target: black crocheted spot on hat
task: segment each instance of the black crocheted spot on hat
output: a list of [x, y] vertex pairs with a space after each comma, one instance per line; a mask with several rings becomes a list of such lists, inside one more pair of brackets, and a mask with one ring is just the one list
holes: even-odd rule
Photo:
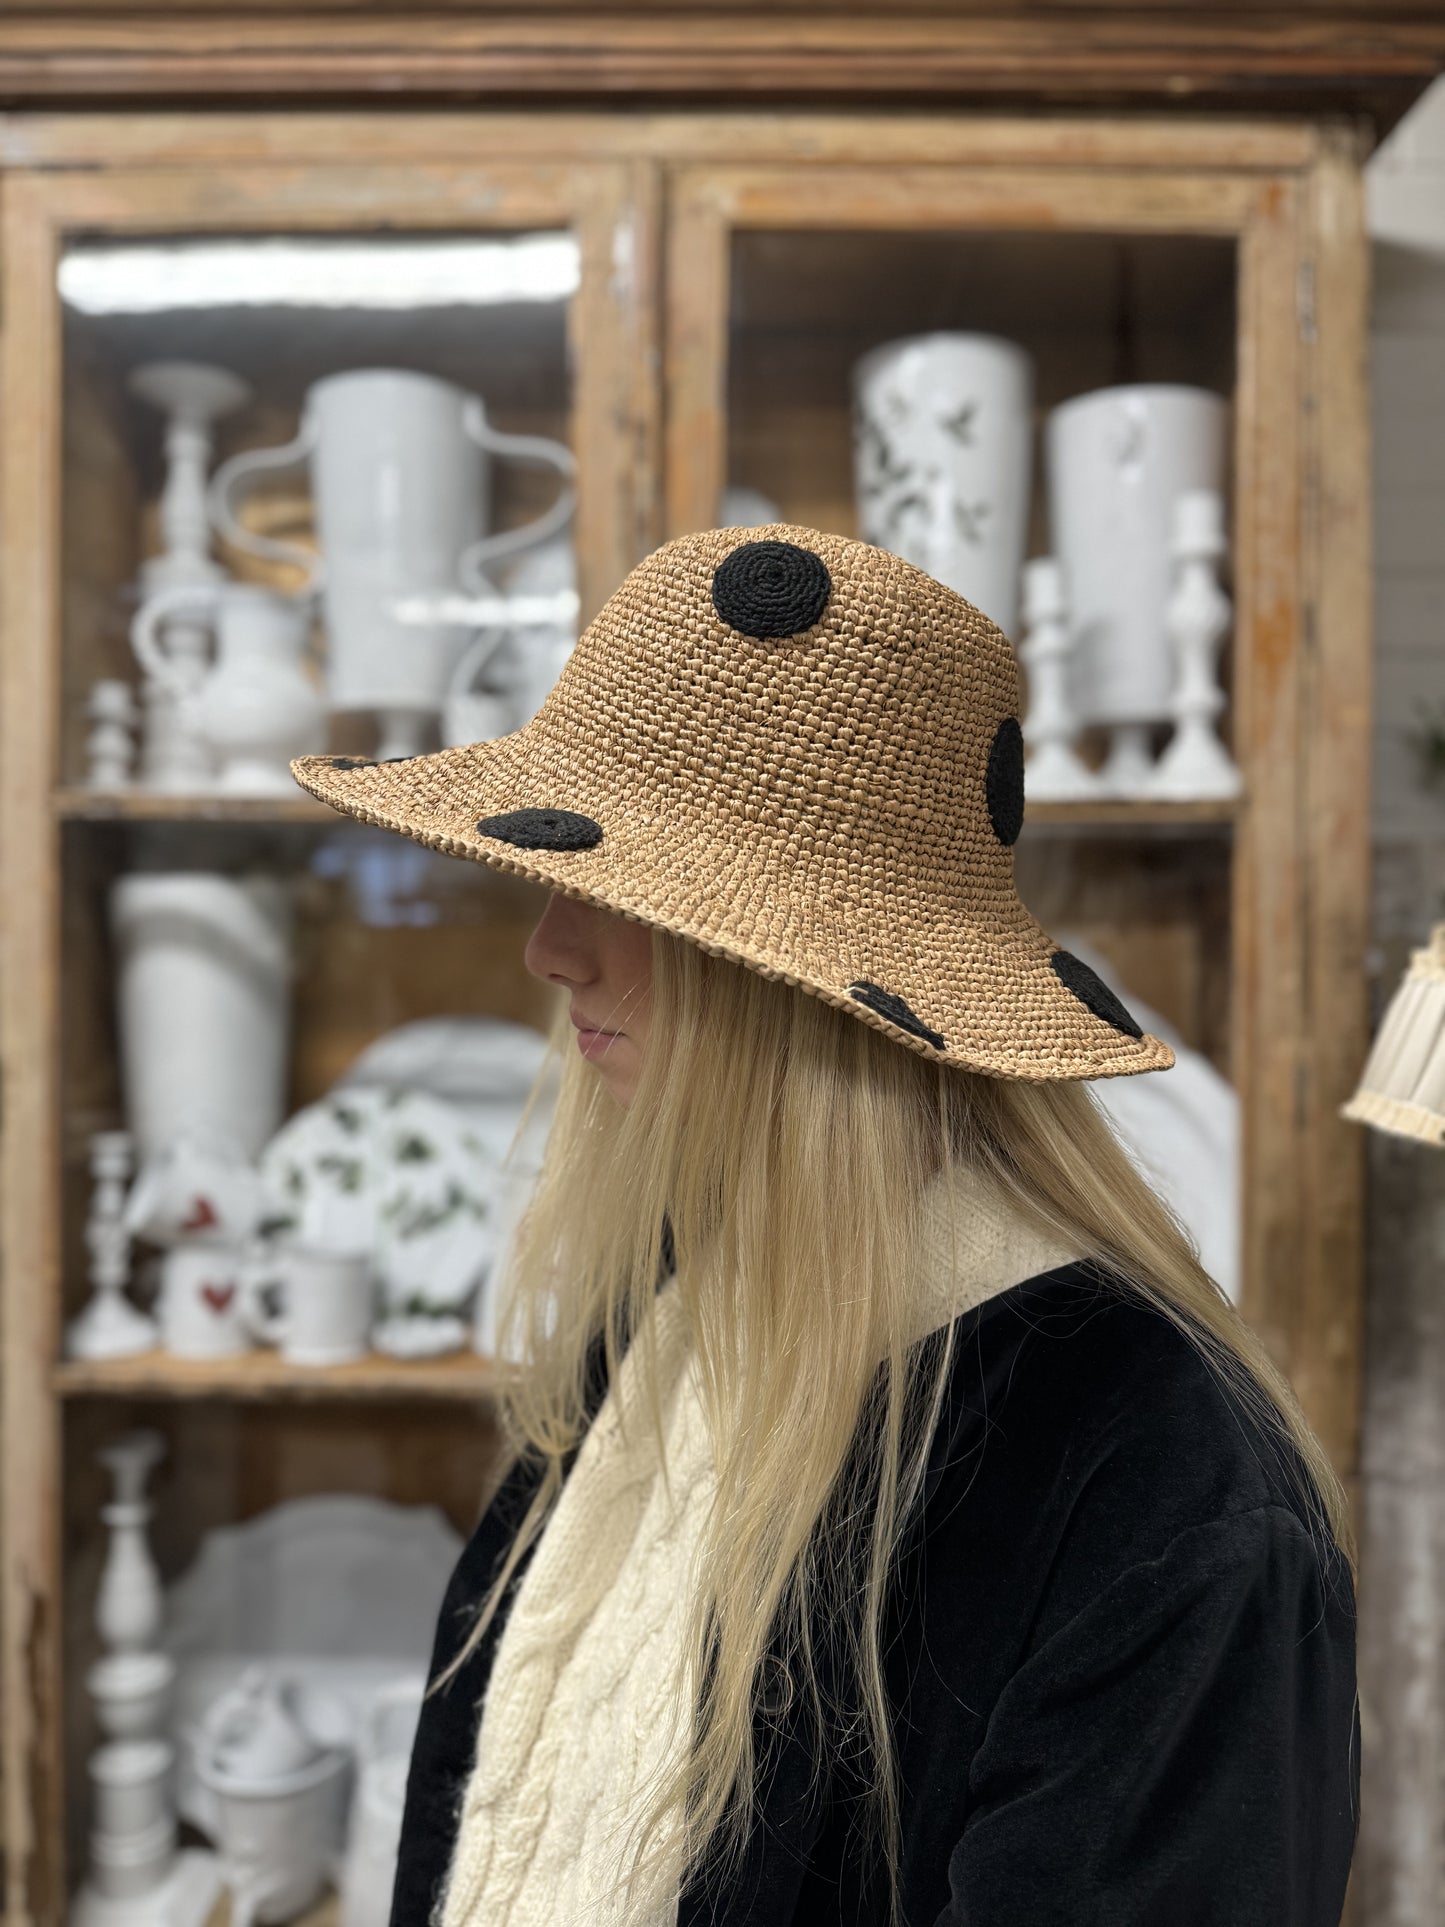
[[334, 756], [327, 759], [331, 767], [344, 770], [374, 767], [416, 760], [413, 756], [400, 756], [382, 759], [348, 756]]
[[926, 1040], [940, 1050], [945, 1049], [945, 1039], [940, 1033], [922, 1021], [903, 998], [868, 980], [856, 980], [847, 987], [850, 995], [901, 1028]]
[[1134, 1038], [1141, 1038], [1143, 1034], [1141, 1027], [1128, 1010], [1107, 985], [1086, 963], [1065, 949], [1060, 949], [1051, 954], [1049, 961], [1054, 973], [1068, 990], [1094, 1014], [1121, 1032]]
[[747, 543], [732, 551], [714, 571], [711, 596], [718, 615], [727, 626], [745, 636], [765, 640], [785, 640], [809, 629], [821, 618], [833, 588], [828, 569], [818, 554], [779, 540]]
[[519, 847], [531, 849], [576, 850], [592, 848], [602, 840], [604, 830], [595, 820], [583, 814], [562, 810], [523, 809], [481, 819], [476, 826], [481, 834]]
[[990, 819], [996, 835], [1003, 845], [1011, 846], [1019, 836], [1024, 820], [1024, 743], [1019, 719], [1008, 716], [999, 724], [990, 749], [985, 780], [985, 796]]

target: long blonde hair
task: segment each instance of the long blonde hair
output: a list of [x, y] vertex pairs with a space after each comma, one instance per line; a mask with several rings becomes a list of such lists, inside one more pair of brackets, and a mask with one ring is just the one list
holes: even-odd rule
[[[1279, 1369], [1209, 1275], [1177, 1219], [1137, 1171], [1085, 1085], [991, 1078], [936, 1064], [813, 996], [654, 929], [650, 1031], [636, 1090], [625, 1108], [575, 1050], [564, 1010], [551, 1041], [564, 1058], [545, 1160], [510, 1253], [500, 1349], [523, 1364], [500, 1368], [499, 1407], [513, 1447], [537, 1467], [536, 1495], [447, 1680], [487, 1629], [524, 1550], [537, 1538], [587, 1422], [588, 1350], [600, 1341], [614, 1375], [631, 1332], [647, 1367], [648, 1310], [664, 1268], [667, 1224], [716, 1457], [716, 1495], [700, 1547], [688, 1645], [696, 1688], [692, 1748], [651, 1794], [634, 1836], [634, 1874], [667, 1821], [691, 1866], [727, 1863], [742, 1852], [756, 1788], [753, 1722], [773, 1641], [781, 1641], [783, 1690], [823, 1714], [813, 1642], [820, 1623], [841, 1637], [893, 1892], [898, 1804], [879, 1632], [890, 1562], [917, 1496], [951, 1361], [951, 1342], [919, 1341], [910, 1320], [909, 1282], [922, 1188], [947, 1159], [961, 1159], [998, 1179], [1027, 1222], [1075, 1242], [1176, 1323], [1204, 1351], [1255, 1413], [1297, 1448], [1313, 1481], [1305, 1495], [1313, 1527], [1355, 1559], [1345, 1493]], [[647, 1408], [660, 1444], [664, 1427], [656, 1385]]]

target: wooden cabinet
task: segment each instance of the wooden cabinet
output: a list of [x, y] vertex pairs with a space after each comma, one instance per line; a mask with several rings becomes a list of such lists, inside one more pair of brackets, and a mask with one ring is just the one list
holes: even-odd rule
[[[104, 892], [134, 865], [269, 866], [294, 882], [301, 934], [289, 1103], [309, 1102], [369, 1040], [410, 1016], [479, 1011], [546, 1026], [551, 1006], [520, 960], [541, 892], [428, 853], [396, 886], [426, 920], [369, 913], [344, 855], [362, 832], [311, 803], [96, 795], [83, 787], [83, 697], [97, 675], [133, 675], [124, 639], [137, 567], [155, 537], [158, 425], [126, 392], [129, 369], [159, 355], [224, 361], [253, 383], [254, 401], [220, 426], [220, 452], [285, 439], [307, 384], [335, 367], [401, 363], [485, 389], [498, 425], [562, 437], [579, 463], [577, 543], [583, 618], [659, 539], [718, 521], [726, 483], [764, 489], [792, 520], [853, 531], [848, 368], [876, 342], [931, 328], [987, 329], [1025, 343], [1039, 371], [1038, 408], [1116, 380], [1190, 380], [1231, 401], [1234, 628], [1227, 727], [1246, 785], [1237, 805], [1048, 805], [1031, 812], [1018, 852], [1021, 891], [1046, 926], [1081, 930], [1234, 1086], [1240, 1102], [1243, 1306], [1289, 1373], [1343, 1474], [1356, 1468], [1360, 1346], [1361, 1143], [1336, 1117], [1365, 1049], [1369, 636], [1364, 250], [1356, 135], [1342, 127], [1277, 122], [812, 112], [15, 115], [1, 125], [0, 748], [3, 1340], [4, 1759], [8, 1920], [56, 1924], [83, 1845], [88, 1708], [82, 1688], [97, 1562], [95, 1444], [137, 1417], [161, 1426], [171, 1447], [156, 1541], [165, 1570], [178, 1571], [209, 1528], [298, 1493], [342, 1489], [441, 1504], [464, 1530], [484, 1489], [495, 1447], [481, 1360], [299, 1371], [261, 1355], [203, 1368], [155, 1356], [105, 1366], [63, 1361], [60, 1334], [85, 1294], [86, 1139], [122, 1119]], [[546, 233], [573, 238], [576, 289], [542, 313], [449, 304], [267, 307], [239, 300], [96, 312], [65, 295], [67, 263], [121, 250], [298, 237], [366, 245]], [[499, 485], [499, 519], [525, 518], [534, 501], [522, 483]], [[1031, 553], [1047, 539], [1039, 489]]]

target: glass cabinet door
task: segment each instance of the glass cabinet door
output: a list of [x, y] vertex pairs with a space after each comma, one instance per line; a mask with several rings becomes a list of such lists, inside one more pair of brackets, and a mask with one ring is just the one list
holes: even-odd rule
[[[8, 1072], [30, 1122], [6, 1141], [6, 1436], [28, 1450], [23, 1515], [6, 1501], [14, 1567], [44, 1607], [23, 1683], [9, 1676], [6, 1780], [27, 1795], [11, 1849], [27, 1870], [26, 1918], [59, 1919], [84, 1878], [103, 1903], [117, 1858], [202, 1885], [220, 1834], [189, 1730], [252, 1660], [298, 1677], [314, 1739], [356, 1745], [374, 1692], [424, 1669], [441, 1586], [496, 1469], [484, 1295], [509, 1201], [499, 1162], [540, 1059], [555, 1002], [521, 962], [544, 891], [337, 816], [297, 789], [287, 764], [297, 754], [404, 756], [508, 733], [535, 715], [585, 622], [647, 546], [649, 313], [628, 267], [641, 248], [627, 170], [602, 163], [390, 166], [358, 153], [347, 166], [164, 169], [8, 181], [6, 422], [12, 450], [7, 592], [9, 888], [30, 890], [33, 909], [7, 949]], [[322, 1233], [295, 1202], [297, 1233], [273, 1277], [246, 1259], [260, 1173], [263, 1231], [276, 1218], [276, 1148], [291, 1132], [309, 1183], [324, 1172], [384, 1229], [359, 1265], [299, 1258]], [[169, 1709], [120, 1707], [115, 1660], [139, 1648], [169, 1679]], [[111, 1797], [107, 1745], [175, 1750], [156, 1782]], [[394, 1102], [407, 1114], [390, 1163], [343, 1141], [349, 1129], [379, 1137]], [[142, 1506], [120, 1551], [113, 1499]], [[129, 1573], [129, 1630], [115, 1587]]]
[[[1265, 1254], [1281, 1230], [1279, 1202], [1252, 1180], [1280, 1121], [1254, 1018], [1260, 892], [1280, 850], [1253, 837], [1250, 814], [1294, 780], [1272, 752], [1289, 744], [1293, 717], [1267, 662], [1296, 591], [1294, 337], [1261, 326], [1263, 304], [1289, 290], [1296, 244], [1291, 190], [1239, 172], [1212, 180], [987, 163], [977, 166], [682, 169], [673, 184], [669, 241], [666, 487], [669, 527], [790, 522], [858, 536], [903, 555], [986, 609], [1025, 659], [1025, 731], [1035, 772], [1046, 715], [1065, 699], [1063, 746], [1079, 774], [1032, 785], [1016, 869], [1021, 896], [1050, 933], [1095, 964], [1145, 1024], [1175, 1044], [1179, 1065], [1167, 1077], [1100, 1081], [1095, 1092], [1182, 1215], [1228, 1295], [1269, 1323]], [[1202, 654], [1214, 694], [1215, 769], [1168, 784], [1163, 759], [1177, 731], [1181, 662], [1165, 616], [1184, 564], [1171, 549], [1175, 500], [1204, 494], [1197, 571], [1233, 609]], [[1245, 1023], [1237, 1015], [1241, 969], [1252, 981]]]

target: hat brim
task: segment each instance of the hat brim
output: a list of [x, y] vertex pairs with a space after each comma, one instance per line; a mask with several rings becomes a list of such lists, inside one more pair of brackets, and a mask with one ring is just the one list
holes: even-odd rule
[[[833, 900], [793, 883], [782, 838], [760, 861], [756, 842], [745, 851], [730, 844], [725, 827], [691, 818], [664, 820], [648, 809], [622, 767], [580, 766], [575, 750], [551, 739], [544, 713], [511, 735], [386, 764], [313, 754], [291, 763], [296, 781], [310, 794], [348, 816], [671, 932], [715, 954], [813, 994], [923, 1055], [985, 1074], [1039, 1081], [1106, 1078], [1171, 1068], [1175, 1054], [1161, 1038], [1122, 1031], [1064, 983], [1050, 957], [1066, 955], [1014, 897], [988, 903], [986, 916], [938, 879], [921, 878], [902, 852], [887, 903]], [[526, 848], [478, 831], [478, 821], [525, 810], [574, 813], [593, 820], [602, 833], [592, 848]]]

